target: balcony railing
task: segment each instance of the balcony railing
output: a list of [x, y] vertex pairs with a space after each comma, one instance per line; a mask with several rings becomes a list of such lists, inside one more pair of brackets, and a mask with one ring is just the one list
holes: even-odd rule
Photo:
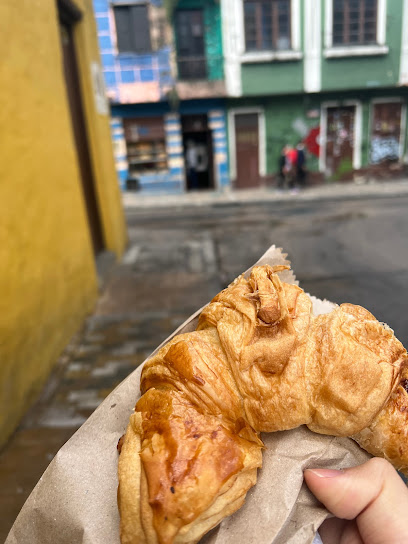
[[207, 79], [207, 60], [205, 56], [199, 57], [178, 57], [177, 61], [178, 69], [178, 76], [180, 80], [198, 80]]

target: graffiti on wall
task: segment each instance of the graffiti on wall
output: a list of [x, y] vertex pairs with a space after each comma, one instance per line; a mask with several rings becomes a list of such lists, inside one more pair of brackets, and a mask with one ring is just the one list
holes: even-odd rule
[[320, 148], [319, 140], [320, 134], [320, 126], [315, 126], [310, 128], [307, 122], [303, 118], [299, 117], [292, 122], [292, 128], [301, 139], [309, 153], [319, 158]]
[[320, 151], [320, 126], [316, 126], [311, 128], [305, 137], [304, 136], [303, 142], [305, 145], [308, 152], [314, 156], [319, 157]]
[[395, 160], [399, 158], [399, 141], [396, 137], [392, 136], [388, 137], [376, 137], [374, 136], [371, 141], [370, 150], [370, 157], [371, 163], [376, 164], [381, 162], [385, 160]]
[[377, 164], [385, 160], [397, 160], [400, 155], [400, 139], [401, 131], [402, 103], [398, 101], [394, 102], [382, 102], [373, 104], [372, 109], [372, 124], [370, 148], [370, 163]]
[[306, 122], [303, 118], [299, 117], [292, 122], [292, 128], [302, 139], [305, 138], [308, 132], [309, 128]]

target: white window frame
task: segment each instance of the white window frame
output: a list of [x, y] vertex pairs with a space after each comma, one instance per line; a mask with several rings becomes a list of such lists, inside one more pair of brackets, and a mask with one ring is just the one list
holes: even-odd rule
[[335, 58], [359, 56], [385, 55], [390, 51], [386, 43], [386, 27], [387, 5], [387, 0], [377, 0], [377, 43], [372, 45], [355, 45], [333, 46], [333, 0], [325, 0], [325, 43], [324, 58]]
[[325, 173], [326, 169], [326, 153], [327, 131], [327, 112], [328, 108], [338, 107], [355, 106], [354, 136], [353, 157], [352, 159], [353, 169], [357, 170], [361, 168], [362, 131], [362, 105], [361, 101], [355, 100], [347, 100], [345, 101], [333, 101], [323, 102], [321, 105], [320, 128], [319, 157], [319, 171]]
[[266, 137], [265, 114], [263, 108], [253, 107], [248, 108], [233, 108], [228, 111], [228, 133], [230, 164], [230, 176], [231, 180], [236, 180], [237, 176], [236, 146], [235, 131], [235, 116], [241, 114], [258, 114], [258, 137], [259, 147], [258, 151], [259, 173], [260, 178], [266, 176]]
[[237, 48], [241, 63], [258, 63], [276, 61], [292, 61], [303, 59], [303, 54], [301, 50], [300, 19], [300, 0], [291, 0], [291, 45], [290, 49], [282, 51], [265, 51], [245, 52], [245, 33], [244, 10], [244, 0], [237, 0], [239, 11], [238, 26], [239, 30], [237, 40]]
[[[379, 97], [375, 98], [370, 101], [369, 115], [368, 132], [368, 141], [370, 145], [372, 132], [373, 110], [373, 105], [377, 104], [400, 103], [402, 104], [401, 110], [400, 133], [399, 149], [399, 153], [398, 160], [406, 162], [406, 158], [404, 156], [405, 139], [406, 125], [406, 121], [407, 103], [403, 97]], [[373, 164], [371, 162], [369, 156], [369, 164]]]
[[[404, 85], [408, 84], [408, 0], [403, 0], [402, 30], [401, 49], [400, 65], [399, 84]], [[407, 152], [407, 161], [408, 159], [408, 150]]]

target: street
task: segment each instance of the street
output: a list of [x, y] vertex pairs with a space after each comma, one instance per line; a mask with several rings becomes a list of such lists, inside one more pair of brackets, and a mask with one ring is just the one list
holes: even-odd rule
[[202, 207], [189, 210], [175, 208], [158, 210], [133, 210], [127, 214], [131, 247], [127, 257], [132, 260], [133, 276], [140, 286], [137, 294], [141, 310], [149, 304], [148, 299], [153, 295], [142, 287], [148, 274], [149, 285], [163, 292], [158, 307], [153, 304], [151, 310], [164, 306], [173, 312], [178, 308], [186, 315], [201, 305], [257, 260], [272, 243], [283, 248], [287, 253], [302, 288], [320, 298], [326, 298], [338, 303], [347, 301], [367, 307], [379, 319], [388, 323], [402, 341], [408, 337], [408, 319], [405, 311], [408, 301], [408, 223], [407, 213], [408, 197], [400, 197], [304, 202], [290, 202]]
[[[56, 452], [115, 386], [140, 364], [156, 346], [193, 312], [206, 303], [238, 275], [254, 263], [272, 243], [286, 251], [302, 288], [311, 294], [339, 303], [347, 301], [365, 306], [380, 320], [388, 323], [402, 342], [408, 345], [408, 319], [406, 311], [408, 304], [408, 196], [381, 197], [304, 201], [297, 199], [290, 201], [186, 207], [127, 208], [129, 246], [122, 262], [109, 275], [95, 311], [61, 357], [37, 405], [31, 410], [0, 457], [0, 508], [4, 514], [0, 526], [0, 538], [5, 537], [24, 501]], [[27, 451], [31, 460], [27, 464]]]

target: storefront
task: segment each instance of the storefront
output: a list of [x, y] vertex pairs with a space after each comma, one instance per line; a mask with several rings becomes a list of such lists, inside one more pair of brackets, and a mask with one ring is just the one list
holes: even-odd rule
[[178, 113], [168, 111], [168, 105], [163, 103], [152, 104], [142, 109], [139, 105], [113, 106], [114, 123], [113, 135], [118, 173], [124, 189], [152, 194], [159, 193], [180, 193], [192, 190], [222, 190], [229, 186], [226, 118], [225, 107], [220, 100], [193, 100], [181, 102]]

